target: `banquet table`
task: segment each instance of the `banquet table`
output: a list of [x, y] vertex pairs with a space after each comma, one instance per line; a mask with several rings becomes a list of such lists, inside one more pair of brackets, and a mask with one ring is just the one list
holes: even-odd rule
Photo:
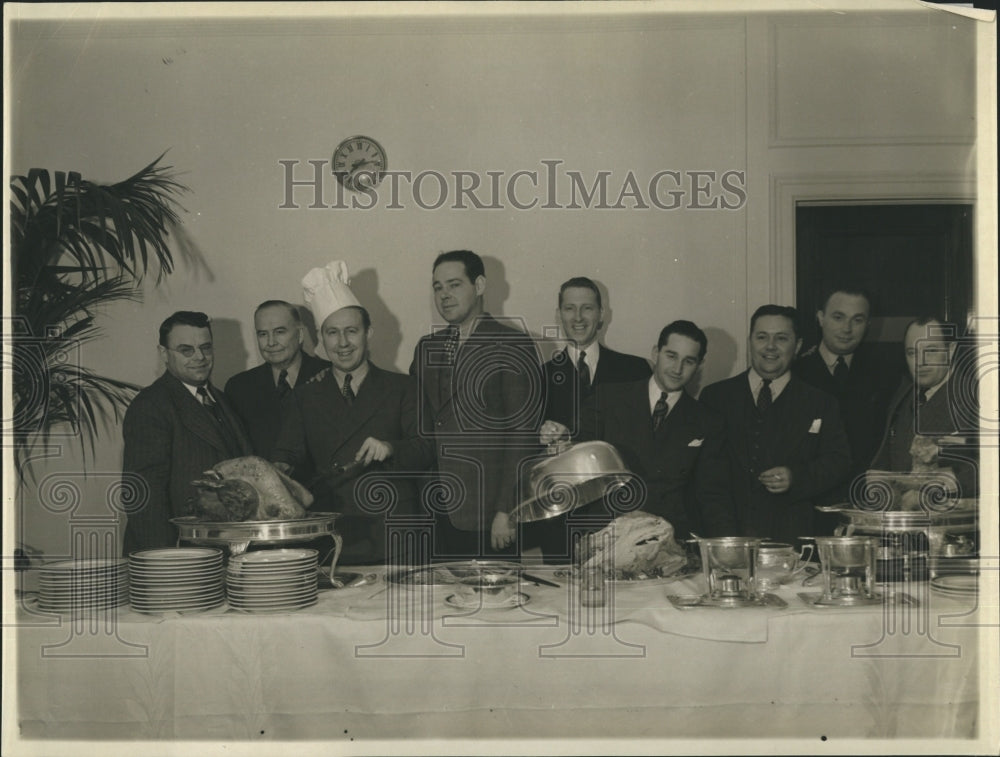
[[815, 608], [798, 596], [813, 589], [794, 583], [776, 591], [788, 607], [676, 609], [666, 595], [703, 592], [701, 578], [608, 583], [604, 607], [581, 607], [573, 576], [541, 565], [531, 573], [554, 580], [558, 588], [521, 579], [526, 604], [510, 608], [454, 607], [449, 586], [406, 587], [377, 576], [372, 584], [320, 591], [317, 604], [295, 612], [253, 614], [222, 607], [203, 613], [144, 615], [125, 606], [84, 618], [44, 615], [24, 597], [6, 634], [17, 641], [17, 720], [24, 739], [192, 739], [242, 741], [320, 739], [342, 742], [400, 738], [804, 738], [826, 740], [857, 738], [976, 738], [981, 727], [980, 709], [982, 618], [995, 610], [980, 598], [937, 595], [925, 582], [898, 585], [913, 600], [852, 608]]

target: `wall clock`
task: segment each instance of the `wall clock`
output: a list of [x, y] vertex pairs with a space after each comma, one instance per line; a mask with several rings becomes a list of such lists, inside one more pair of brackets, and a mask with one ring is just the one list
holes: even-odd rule
[[353, 191], [363, 191], [375, 187], [381, 180], [387, 166], [386, 152], [378, 142], [368, 136], [356, 135], [343, 140], [337, 147], [331, 160], [332, 170], [338, 181], [347, 189]]

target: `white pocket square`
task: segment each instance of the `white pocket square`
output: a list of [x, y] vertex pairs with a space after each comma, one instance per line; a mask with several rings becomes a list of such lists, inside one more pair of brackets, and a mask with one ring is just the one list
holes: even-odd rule
[[817, 418], [813, 420], [808, 432], [812, 434], [816, 434], [820, 433], [822, 422], [822, 418]]
[[704, 439], [694, 439], [686, 446], [693, 447], [698, 447], [702, 446], [703, 440]]

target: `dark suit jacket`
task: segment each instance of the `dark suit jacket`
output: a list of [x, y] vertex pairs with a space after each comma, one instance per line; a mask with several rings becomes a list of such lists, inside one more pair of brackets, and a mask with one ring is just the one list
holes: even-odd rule
[[[387, 473], [385, 480], [394, 489], [397, 503], [391, 514], [407, 514], [413, 511], [416, 497], [412, 479], [397, 474], [425, 470], [432, 462], [432, 445], [418, 438], [416, 382], [409, 376], [383, 370], [370, 363], [368, 373], [358, 389], [354, 406], [347, 406], [331, 369], [326, 369], [309, 382], [294, 389], [285, 409], [286, 417], [274, 449], [274, 461], [291, 464], [294, 471], [305, 469], [329, 472], [334, 466], [352, 463], [365, 438], [372, 437], [393, 444], [393, 455], [389, 460], [369, 466], [364, 473], [382, 471]], [[317, 490], [314, 509], [339, 511], [346, 515], [378, 516], [356, 499], [356, 478], [344, 482], [333, 491]]]
[[419, 380], [421, 400], [420, 432], [435, 439], [437, 466], [446, 486], [453, 480], [461, 482], [460, 500], [447, 516], [458, 530], [488, 532], [496, 512], [510, 512], [518, 502], [517, 482], [521, 466], [538, 453], [537, 437], [544, 407], [542, 366], [534, 343], [529, 336], [484, 313], [457, 354], [453, 366], [445, 358], [446, 335], [442, 331], [420, 339], [409, 372]]
[[726, 461], [723, 452], [723, 423], [716, 413], [684, 392], [655, 432], [652, 428], [647, 379], [629, 383], [604, 385], [597, 390], [597, 422], [598, 438], [611, 444], [621, 453], [627, 468], [641, 478], [648, 492], [642, 510], [662, 517], [673, 525], [677, 539], [687, 538], [693, 530], [701, 535], [731, 535], [736, 527], [735, 518], [725, 485]]
[[[842, 387], [833, 377], [816, 347], [794, 362], [792, 368], [793, 374], [807, 383], [832, 395], [838, 400], [841, 416], [851, 450], [853, 464], [850, 480], [866, 471], [879, 446], [885, 426], [889, 403], [901, 379], [902, 364], [885, 358], [869, 345], [863, 343], [853, 355], [847, 380]], [[847, 502], [849, 482], [833, 492], [829, 498], [831, 502]]]
[[[817, 520], [814, 506], [816, 499], [842, 483], [850, 472], [850, 451], [836, 399], [794, 377], [775, 400], [764, 421], [760, 469], [753, 469], [750, 460], [750, 429], [757, 412], [749, 386], [748, 373], [744, 372], [735, 377], [712, 384], [703, 390], [700, 400], [724, 418], [725, 448], [729, 463], [727, 479], [739, 529], [738, 535], [763, 537], [795, 544], [798, 537], [816, 535]], [[784, 494], [770, 494], [757, 479], [758, 473], [776, 466], [787, 466], [792, 471], [792, 485]]]
[[647, 361], [639, 357], [618, 352], [601, 345], [597, 369], [589, 386], [581, 386], [576, 365], [571, 363], [566, 349], [558, 351], [545, 364], [546, 392], [545, 419], [559, 422], [571, 430], [571, 437], [574, 441], [580, 438], [596, 438], [594, 426], [594, 400], [598, 387], [607, 384], [637, 381], [650, 378], [651, 370]]
[[[226, 383], [225, 392], [241, 419], [249, 435], [255, 455], [272, 460], [272, 452], [282, 425], [281, 399], [277, 393], [270, 364], [264, 364], [235, 375]], [[301, 365], [296, 381], [296, 386], [301, 386], [323, 369], [330, 366], [329, 362], [303, 352]]]
[[148, 500], [135, 511], [128, 514], [124, 546], [125, 555], [135, 550], [176, 545], [178, 530], [168, 522], [170, 518], [188, 515], [188, 500], [197, 494], [190, 482], [220, 461], [252, 453], [250, 443], [237, 416], [223, 393], [214, 387], [209, 387], [235, 437], [228, 445], [211, 413], [172, 374], [166, 373], [152, 384], [139, 392], [126, 411], [123, 427], [124, 443], [123, 468], [126, 492], [134, 488], [127, 479], [134, 475], [142, 479], [148, 488]]
[[[970, 422], [979, 418], [978, 387], [958, 387], [954, 373], [945, 384], [921, 407], [914, 412], [914, 384], [912, 378], [903, 381], [892, 398], [880, 445], [869, 467], [876, 470], [892, 470], [905, 472], [912, 470], [912, 459], [908, 452], [913, 439], [913, 431], [929, 436], [938, 437], [961, 432]], [[966, 444], [942, 447], [939, 457], [939, 467], [951, 467], [957, 476], [963, 498], [978, 497], [978, 468], [979, 452], [977, 440], [970, 436]], [[913, 414], [914, 426], [910, 429], [903, 416], [907, 413]]]

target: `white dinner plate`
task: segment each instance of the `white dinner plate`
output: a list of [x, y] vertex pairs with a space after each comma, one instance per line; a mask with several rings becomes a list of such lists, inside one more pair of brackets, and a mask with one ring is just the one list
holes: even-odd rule
[[130, 597], [142, 601], [166, 601], [183, 600], [183, 601], [200, 599], [218, 594], [222, 590], [221, 587], [210, 587], [196, 591], [183, 591], [157, 592], [151, 593], [133, 590], [130, 591]]
[[139, 580], [151, 582], [168, 582], [170, 581], [181, 582], [206, 578], [217, 578], [221, 579], [224, 575], [224, 571], [219, 568], [186, 571], [140, 572], [132, 572], [131, 575], [132, 580]]
[[49, 602], [64, 602], [77, 600], [82, 601], [101, 601], [111, 597], [115, 597], [124, 595], [128, 596], [129, 588], [125, 586], [115, 590], [108, 591], [85, 593], [73, 592], [75, 593], [63, 593], [47, 592], [43, 591], [39, 593], [39, 599]]
[[931, 587], [943, 593], [952, 593], [966, 595], [976, 594], [978, 591], [978, 577], [974, 575], [967, 575], [959, 574], [957, 575], [947, 575], [934, 578], [930, 581]]
[[978, 596], [978, 587], [976, 583], [976, 576], [956, 575], [952, 576], [944, 576], [933, 579], [930, 584], [933, 593], [957, 599], [974, 598]]
[[308, 602], [284, 607], [262, 608], [239, 607], [231, 604], [232, 609], [245, 613], [256, 614], [276, 614], [294, 612], [315, 605], [316, 601], [315, 599]]
[[113, 602], [99, 604], [91, 603], [81, 603], [62, 605], [57, 604], [49, 605], [38, 601], [37, 608], [39, 611], [64, 614], [66, 613], [83, 612], [89, 613], [117, 608], [128, 604], [128, 600], [126, 596]]
[[223, 559], [221, 550], [210, 548], [189, 547], [187, 548], [160, 548], [140, 551], [129, 555], [129, 561], [153, 563], [182, 561], [186, 560], [198, 562], [218, 560]]
[[131, 608], [135, 611], [147, 614], [156, 614], [168, 612], [189, 612], [210, 610], [220, 606], [224, 603], [224, 597], [221, 597], [207, 602], [196, 604], [152, 605], [147, 605], [131, 603]]
[[82, 584], [59, 586], [61, 585], [43, 585], [39, 586], [39, 593], [64, 594], [71, 594], [76, 593], [87, 594], [111, 591], [116, 591], [122, 588], [128, 588], [130, 582], [126, 579], [118, 581], [112, 581], [90, 584]]
[[134, 597], [130, 597], [130, 602], [133, 606], [146, 607], [177, 607], [198, 606], [215, 603], [224, 599], [224, 592], [217, 592], [215, 593], [202, 596], [189, 598], [169, 598], [155, 599]]
[[498, 603], [494, 602], [479, 601], [479, 598], [471, 598], [467, 599], [461, 595], [457, 594], [452, 594], [445, 598], [445, 604], [456, 609], [469, 610], [481, 608], [485, 610], [500, 609], [510, 609], [522, 606], [529, 601], [530, 597], [522, 591], [512, 595], [503, 601]]
[[83, 572], [102, 572], [120, 570], [127, 566], [127, 561], [123, 558], [92, 558], [79, 560], [73, 559], [65, 560], [40, 566], [39, 570], [43, 576], [52, 572], [64, 573]]
[[242, 554], [231, 559], [230, 564], [238, 564], [249, 567], [262, 566], [273, 567], [274, 564], [318, 560], [318, 551], [313, 549], [275, 549], [273, 550], [263, 550]]
[[318, 593], [318, 589], [299, 589], [295, 591], [288, 591], [277, 594], [246, 594], [237, 591], [231, 592], [227, 592], [230, 596], [244, 603], [250, 602], [260, 604], [265, 604], [280, 603], [289, 601]]
[[258, 602], [262, 603], [301, 598], [308, 595], [315, 595], [318, 591], [315, 587], [309, 588], [294, 589], [277, 592], [272, 592], [262, 593], [237, 591], [231, 589], [227, 591], [227, 596], [246, 602]]
[[277, 576], [266, 576], [262, 577], [227, 574], [225, 578], [226, 582], [230, 584], [264, 586], [279, 584], [301, 583], [313, 581], [318, 581], [319, 575], [316, 571], [306, 571]]
[[118, 579], [128, 575], [128, 570], [121, 570], [112, 572], [104, 572], [93, 574], [81, 574], [77, 573], [42, 575], [39, 576], [39, 584], [67, 584], [90, 583], [106, 581]]
[[252, 579], [272, 577], [279, 577], [314, 572], [317, 570], [317, 563], [312, 562], [292, 564], [279, 568], [269, 567], [265, 568], [230, 567], [227, 571], [227, 575]]
[[119, 594], [122, 592], [128, 592], [129, 588], [127, 582], [116, 586], [103, 586], [85, 590], [81, 589], [49, 589], [42, 587], [37, 594], [42, 597], [95, 597], [106, 596], [109, 594]]
[[315, 597], [298, 601], [280, 604], [263, 605], [239, 603], [238, 601], [230, 601], [230, 606], [235, 609], [248, 612], [262, 613], [269, 612], [283, 612], [292, 611], [305, 608], [315, 604], [317, 600]]
[[318, 589], [318, 582], [313, 580], [305, 581], [300, 580], [281, 584], [265, 584], [261, 585], [253, 584], [236, 584], [230, 583], [226, 584], [227, 590], [238, 591], [244, 593], [259, 593], [263, 594], [272, 593], [278, 593], [288, 591], [296, 591], [304, 589]]

